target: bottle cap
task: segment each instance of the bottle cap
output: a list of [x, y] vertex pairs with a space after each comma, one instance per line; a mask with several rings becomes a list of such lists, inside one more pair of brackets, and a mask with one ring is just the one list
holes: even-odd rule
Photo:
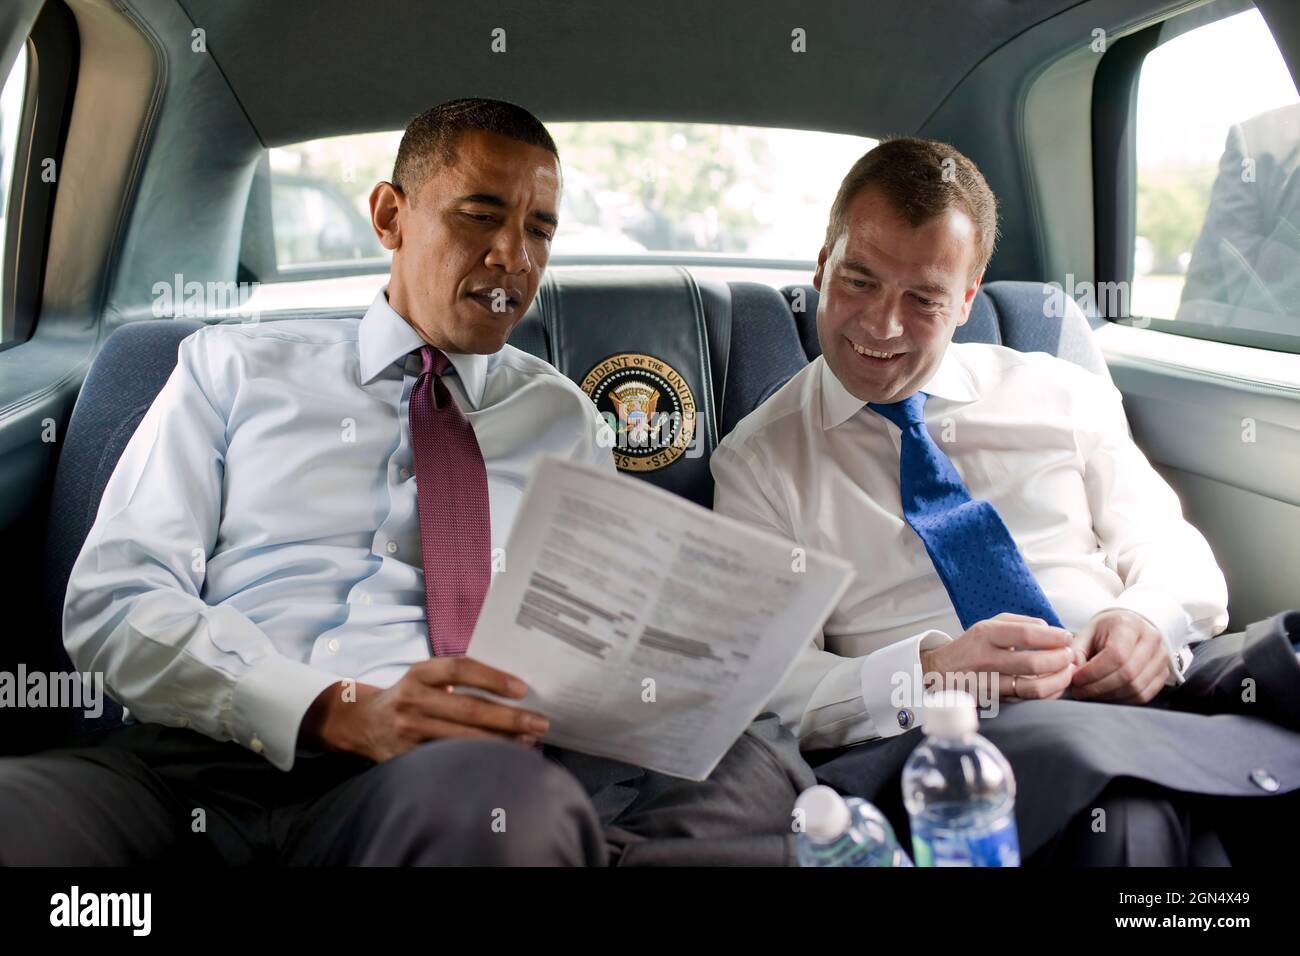
[[944, 690], [924, 696], [921, 722], [924, 733], [941, 737], [957, 737], [978, 732], [978, 718], [975, 699], [967, 692], [959, 690]]
[[805, 831], [813, 840], [823, 843], [833, 841], [847, 831], [851, 823], [851, 814], [846, 803], [837, 792], [828, 786], [818, 785], [805, 790], [796, 800], [795, 809], [803, 814]]

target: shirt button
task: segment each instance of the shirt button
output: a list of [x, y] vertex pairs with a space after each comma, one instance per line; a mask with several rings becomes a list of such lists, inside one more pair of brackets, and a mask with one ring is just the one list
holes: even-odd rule
[[912, 726], [914, 718], [912, 712], [908, 709], [904, 708], [897, 713], [897, 721], [900, 727], [905, 730]]
[[1251, 781], [1263, 790], [1270, 793], [1277, 792], [1280, 788], [1280, 784], [1276, 777], [1266, 769], [1260, 768], [1251, 772], [1250, 777]]
[[390, 554], [395, 554], [398, 550], [398, 546], [396, 542], [390, 540], [386, 545], [386, 551]]
[[400, 478], [404, 481], [410, 479], [411, 475], [410, 469], [404, 467], [400, 469], [399, 474]]
[[372, 604], [372, 598], [370, 594], [367, 593], [362, 595], [361, 600], [362, 604], [368, 605]]
[[181, 716], [175, 718], [175, 726], [182, 728], [189, 727], [190, 721], [187, 717]]
[[262, 741], [254, 735], [250, 742], [250, 749], [256, 753], [262, 753], [264, 747]]
[[337, 639], [329, 639], [327, 642], [327, 649], [330, 654], [336, 654], [338, 651], [340, 643]]

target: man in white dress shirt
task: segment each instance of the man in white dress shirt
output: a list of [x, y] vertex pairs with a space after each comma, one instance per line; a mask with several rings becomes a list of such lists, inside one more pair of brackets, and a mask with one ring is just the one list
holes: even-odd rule
[[[79, 747], [0, 762], [0, 863], [122, 864], [199, 858], [231, 863], [589, 863], [653, 861], [660, 836], [746, 840], [784, 857], [796, 787], [812, 774], [775, 718], [747, 729], [707, 782], [693, 783], [537, 745], [548, 724], [542, 715], [454, 691], [475, 686], [512, 700], [527, 693], [521, 680], [465, 657], [465, 647], [534, 460], [544, 452], [614, 470], [607, 430], [585, 393], [550, 365], [505, 343], [538, 291], [557, 223], [561, 176], [556, 146], [540, 121], [516, 105], [465, 99], [437, 106], [413, 120], [401, 141], [392, 182], [378, 183], [370, 197], [372, 224], [393, 259], [388, 283], [361, 319], [207, 326], [182, 342], [176, 368], [122, 454], [68, 583], [64, 641], [78, 670], [103, 672], [109, 692], [129, 710], [130, 722]], [[206, 813], [202, 834], [191, 827], [197, 807]]]
[[[1228, 621], [1226, 582], [1204, 537], [1183, 518], [1178, 498], [1130, 439], [1119, 392], [1109, 381], [1064, 360], [995, 345], [950, 343], [955, 329], [967, 320], [996, 238], [996, 200], [975, 165], [947, 144], [915, 139], [887, 140], [858, 161], [839, 190], [814, 278], [821, 355], [726, 436], [712, 459], [716, 510], [852, 561], [859, 573], [819, 637], [798, 661], [770, 704], [808, 752], [876, 741], [818, 769], [838, 783], [857, 779], [843, 764], [895, 766], [916, 741], [926, 687], [957, 684], [967, 674], [990, 700], [1054, 701], [1057, 710], [1005, 706], [1002, 720], [1076, 722], [1101, 716], [1097, 704], [1124, 705], [1129, 713], [1184, 681], [1194, 646], [1221, 632]], [[987, 501], [1011, 533], [1008, 546], [1043, 611], [1008, 613], [1013, 605], [996, 605], [963, 625], [954, 604], [1015, 574], [1000, 572], [981, 581], [991, 529], [976, 530], [979, 546], [951, 556], [912, 528], [900, 471], [904, 428], [884, 413], [918, 400], [923, 430], [912, 439], [949, 459], [974, 506]], [[1115, 824], [1129, 819], [1131, 830], [1170, 830], [1138, 851], [1125, 847], [1125, 826], [1112, 824], [1110, 841], [1058, 837], [1055, 860], [1084, 862], [1176, 862], [1195, 838], [1184, 806], [1170, 806], [1166, 792], [1112, 790], [1103, 799]], [[1042, 751], [1014, 764], [1020, 778], [1033, 778]], [[896, 775], [879, 798], [897, 804]], [[1163, 719], [1206, 722], [1186, 714], [1165, 714]], [[1124, 739], [1103, 742], [1122, 750]]]

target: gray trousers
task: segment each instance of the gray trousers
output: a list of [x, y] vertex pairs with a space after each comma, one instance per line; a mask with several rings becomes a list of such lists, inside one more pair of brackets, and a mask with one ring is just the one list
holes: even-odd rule
[[[1198, 645], [1184, 685], [1166, 692], [1144, 707], [1066, 699], [1009, 703], [981, 724], [980, 730], [1010, 761], [1017, 783], [1016, 813], [1022, 856], [1026, 862], [1121, 865], [1220, 865], [1293, 858], [1300, 850], [1300, 732], [1300, 611], [1289, 611], [1250, 625], [1245, 632], [1220, 636]], [[904, 761], [922, 737], [917, 730], [845, 749], [807, 753], [819, 781], [876, 802], [901, 834], [908, 833], [899, 780]]]
[[220, 743], [191, 730], [140, 723], [91, 734], [67, 748], [0, 760], [0, 865], [135, 865], [161, 863], [252, 865], [636, 865], [710, 863], [788, 865], [793, 863], [792, 806], [798, 791], [814, 782], [793, 738], [772, 715], [763, 715], [740, 737], [707, 780], [695, 783], [549, 747], [542, 752], [505, 741], [458, 739], [431, 741], [383, 764], [340, 753], [303, 755], [287, 774], [234, 742]]

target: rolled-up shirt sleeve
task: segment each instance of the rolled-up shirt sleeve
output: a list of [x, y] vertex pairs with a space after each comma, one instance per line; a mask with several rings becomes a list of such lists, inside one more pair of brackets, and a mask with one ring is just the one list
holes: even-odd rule
[[246, 616], [228, 605], [209, 606], [203, 599], [206, 559], [214, 552], [220, 530], [229, 405], [209, 370], [205, 329], [182, 341], [175, 369], [129, 441], [107, 485], [93, 525], [71, 572], [63, 612], [64, 644], [79, 670], [103, 673], [106, 689], [139, 720], [192, 728], [217, 740], [236, 740], [286, 771], [292, 767], [299, 725], [314, 698], [340, 678], [280, 654], [267, 635]]
[[[950, 637], [933, 630], [889, 646], [864, 657], [847, 657], [825, 650], [825, 634], [819, 632], [811, 645], [802, 651], [767, 705], [807, 750], [832, 748], [897, 734], [914, 726], [920, 702], [912, 688], [919, 686], [920, 652], [950, 642]], [[752, 462], [747, 452], [724, 440], [710, 459], [715, 485], [714, 510], [797, 543], [799, 539], [784, 508], [779, 505], [780, 496], [766, 488], [762, 475], [765, 470]], [[907, 711], [902, 722], [897, 718], [901, 708]], [[907, 684], [903, 687], [899, 675], [906, 675]]]
[[1179, 683], [1186, 659], [1183, 648], [1221, 633], [1228, 621], [1226, 580], [1204, 536], [1184, 518], [1177, 494], [1154, 469], [1130, 436], [1119, 390], [1107, 383], [1089, 393], [1091, 409], [1096, 415], [1095, 445], [1086, 456], [1085, 483], [1096, 533], [1110, 565], [1123, 582], [1123, 589], [1109, 606], [1134, 611], [1151, 621], [1164, 637], [1171, 660], [1169, 683]]

